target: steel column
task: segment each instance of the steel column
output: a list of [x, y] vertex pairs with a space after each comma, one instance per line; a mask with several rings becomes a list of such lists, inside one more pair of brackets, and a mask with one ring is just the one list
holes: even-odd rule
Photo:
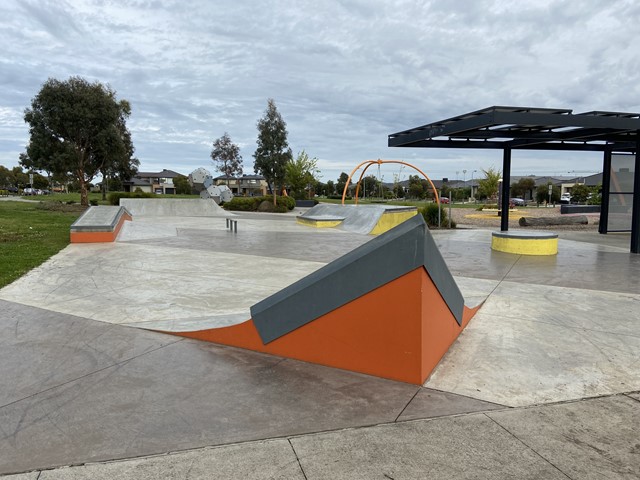
[[640, 254], [640, 139], [636, 141], [635, 161], [634, 182], [631, 230], [631, 245], [630, 249], [632, 253]]
[[607, 234], [608, 230], [609, 197], [610, 191], [611, 168], [612, 156], [612, 152], [610, 148], [604, 151], [603, 164], [602, 189], [601, 196], [601, 209], [598, 230], [600, 234]]
[[510, 188], [511, 151], [511, 148], [503, 148], [503, 159], [502, 176], [503, 180], [502, 185], [501, 212], [501, 231], [508, 231], [509, 212]]

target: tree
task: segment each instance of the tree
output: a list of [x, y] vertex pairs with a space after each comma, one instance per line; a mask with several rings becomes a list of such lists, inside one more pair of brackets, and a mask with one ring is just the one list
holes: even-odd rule
[[140, 163], [138, 159], [133, 157], [134, 149], [130, 133], [126, 127], [126, 119], [130, 114], [130, 104], [123, 100], [122, 105], [125, 110], [117, 124], [118, 135], [120, 141], [114, 144], [108, 143], [98, 150], [98, 155], [104, 155], [102, 166], [100, 172], [103, 178], [102, 185], [102, 199], [106, 200], [107, 191], [111, 184], [111, 180], [115, 180], [121, 190], [123, 182], [129, 180], [137, 173]]
[[239, 147], [231, 141], [230, 137], [226, 131], [223, 136], [213, 142], [213, 148], [210, 155], [217, 170], [222, 173], [225, 177], [233, 177], [242, 175], [243, 170], [242, 165], [242, 158]]
[[188, 181], [188, 177], [183, 175], [178, 175], [180, 176], [174, 178], [173, 181], [176, 190], [176, 194], [192, 194], [192, 188]]
[[532, 193], [535, 188], [535, 179], [528, 177], [522, 177], [518, 181], [511, 185], [511, 197], [519, 197], [525, 199], [529, 194], [532, 198]]
[[[536, 190], [536, 202], [539, 204], [549, 201], [549, 186], [553, 183], [549, 182], [545, 185], [539, 185]], [[557, 185], [552, 185], [551, 203], [556, 203], [560, 201], [560, 189]]]
[[337, 180], [336, 187], [336, 191], [338, 195], [342, 196], [348, 181], [349, 181], [349, 186], [353, 183], [349, 180], [349, 176], [346, 172], [341, 172], [341, 173]]
[[336, 190], [336, 188], [335, 184], [332, 180], [328, 180], [326, 184], [326, 195], [334, 195]]
[[422, 183], [419, 179], [419, 177], [415, 176], [416, 181], [413, 180], [414, 176], [410, 176], [409, 178], [408, 193], [410, 198], [421, 199], [424, 195], [424, 187]]
[[258, 134], [257, 144], [258, 146], [254, 154], [254, 171], [264, 176], [273, 193], [273, 202], [276, 206], [276, 199], [277, 191], [283, 187], [285, 180], [287, 163], [292, 160], [292, 152], [288, 145], [287, 136], [286, 124], [277, 110], [275, 103], [273, 99], [269, 99], [267, 108], [263, 117], [257, 122]]
[[499, 181], [501, 177], [501, 172], [491, 167], [487, 170], [481, 169], [485, 176], [484, 178], [478, 181], [478, 195], [480, 199], [486, 198], [490, 198], [492, 199], [497, 197], [499, 185]]
[[32, 100], [30, 108], [26, 109], [24, 119], [29, 125], [30, 138], [27, 147], [23, 165], [38, 170], [45, 170], [61, 176], [71, 172], [77, 180], [81, 196], [81, 205], [88, 206], [87, 188], [91, 181], [99, 172], [117, 169], [116, 165], [130, 167], [135, 166], [135, 160], [131, 156], [134, 149], [125, 123], [131, 112], [129, 103], [125, 100], [118, 101], [115, 93], [112, 89], [97, 82], [91, 83], [79, 77], [72, 77], [66, 81], [50, 79], [45, 82], [40, 91]]
[[292, 192], [292, 196], [296, 199], [305, 199], [305, 192], [310, 190], [310, 187], [315, 185], [316, 181], [316, 177], [319, 173], [317, 166], [317, 158], [310, 158], [303, 149], [298, 155], [295, 160], [288, 162], [286, 166], [285, 179], [286, 184]]
[[583, 184], [576, 184], [571, 190], [571, 202], [581, 204], [586, 204], [589, 197], [592, 193], [592, 189], [587, 186]]

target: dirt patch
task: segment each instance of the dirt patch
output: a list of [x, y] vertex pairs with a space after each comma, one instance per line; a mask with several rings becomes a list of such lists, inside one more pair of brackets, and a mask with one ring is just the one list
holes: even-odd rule
[[[562, 231], [577, 230], [596, 231], [599, 215], [589, 215], [588, 218], [589, 223], [585, 225], [561, 225], [526, 227], [521, 227], [518, 222], [521, 217], [560, 217], [560, 207], [546, 208], [542, 207], [538, 208], [534, 207], [528, 208], [517, 208], [509, 211], [509, 229], [516, 229], [525, 230], [529, 229]], [[475, 227], [491, 229], [499, 229], [501, 220], [496, 211], [478, 211], [477, 207], [471, 208], [452, 208], [451, 213], [453, 219], [459, 227]]]

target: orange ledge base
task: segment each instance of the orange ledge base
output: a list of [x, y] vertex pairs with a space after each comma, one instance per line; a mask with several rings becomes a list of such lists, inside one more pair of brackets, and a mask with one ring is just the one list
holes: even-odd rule
[[124, 213], [113, 231], [108, 231], [86, 232], [81, 231], [75, 232], [70, 232], [70, 243], [95, 243], [114, 242], [125, 221], [131, 221], [132, 217], [128, 214]]
[[420, 267], [387, 284], [372, 291], [329, 313], [265, 345], [262, 341], [251, 319], [238, 325], [191, 332], [166, 332], [181, 336], [233, 346], [415, 384], [423, 384], [452, 344], [480, 307], [472, 309], [465, 307], [462, 326], [458, 324], [424, 268]]

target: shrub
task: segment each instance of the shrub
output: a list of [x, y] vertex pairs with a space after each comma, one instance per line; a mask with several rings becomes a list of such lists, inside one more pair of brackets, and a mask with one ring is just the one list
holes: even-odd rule
[[[434, 228], [438, 228], [438, 204], [434, 203], [430, 203], [418, 210], [420, 215], [421, 214], [429, 227]], [[440, 206], [440, 214], [441, 224], [442, 228], [448, 228], [449, 224], [448, 216], [446, 210]], [[451, 222], [451, 228], [455, 228], [456, 224], [452, 219]]]
[[[223, 208], [232, 211], [267, 211], [258, 209], [263, 202], [270, 202], [273, 207], [273, 196], [249, 197], [241, 197], [235, 196], [231, 201], [224, 203]], [[276, 198], [277, 204], [274, 209], [269, 211], [280, 213], [286, 213], [287, 210], [293, 210], [295, 207], [295, 199], [292, 197], [277, 196]]]
[[89, 201], [91, 206], [97, 206], [98, 204], [98, 200], [96, 199], [90, 199]]
[[295, 198], [294, 198], [290, 196], [283, 197], [285, 196], [280, 196], [276, 198], [277, 204], [278, 205], [282, 205], [286, 206], [287, 210], [292, 210], [295, 208], [296, 204]]
[[108, 196], [108, 201], [110, 205], [119, 206], [120, 198], [150, 198], [154, 197], [154, 194], [145, 192], [135, 192], [131, 193], [127, 192], [111, 192]]
[[261, 212], [274, 213], [285, 213], [288, 211], [288, 207], [285, 205], [273, 205], [272, 199], [268, 200], [263, 200], [258, 206], [257, 211]]
[[[327, 198], [329, 199], [340, 200], [342, 199], [342, 195], [328, 195]], [[345, 200], [351, 200], [352, 198], [351, 196], [347, 196], [346, 195]]]
[[240, 197], [234, 196], [232, 200], [223, 204], [223, 208], [226, 210], [235, 211], [256, 211], [261, 201], [265, 197]]

